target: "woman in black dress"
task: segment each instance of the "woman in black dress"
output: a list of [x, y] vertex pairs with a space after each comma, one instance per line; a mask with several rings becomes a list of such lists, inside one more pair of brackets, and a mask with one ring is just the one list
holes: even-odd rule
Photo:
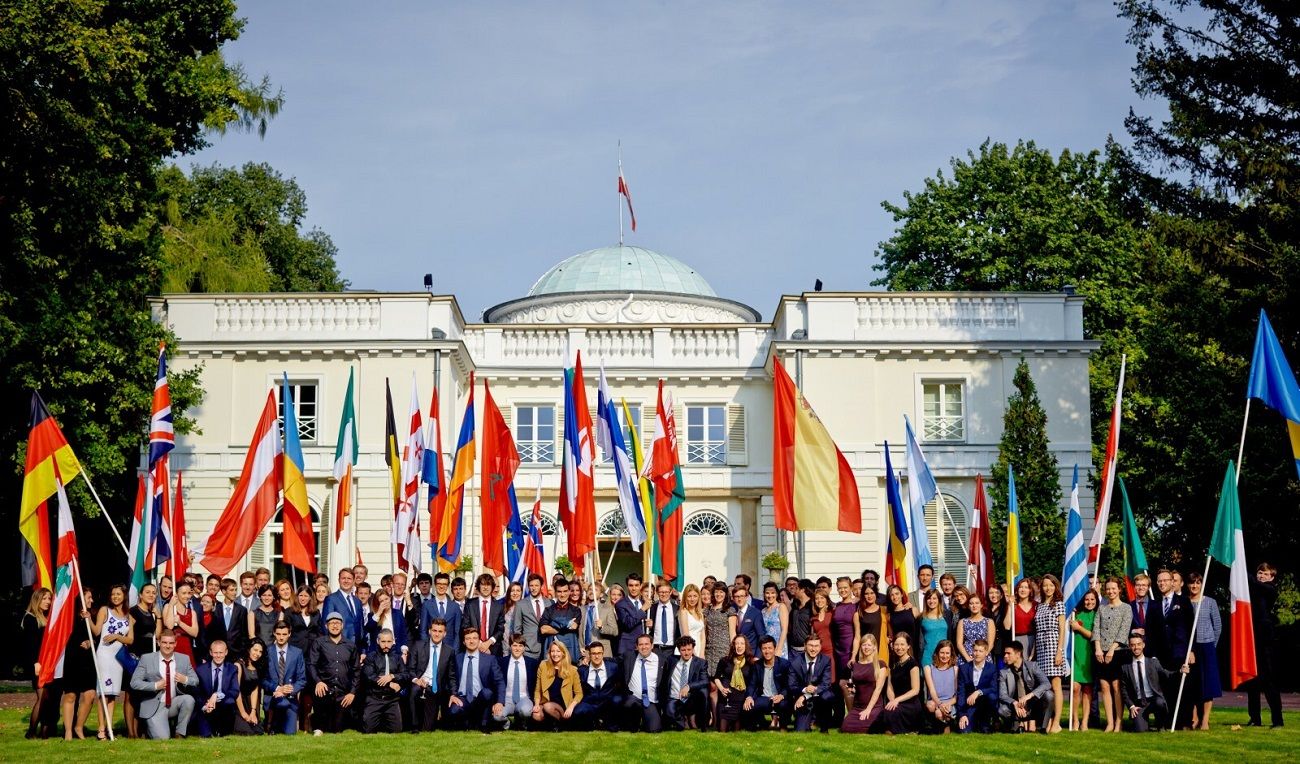
[[914, 644], [919, 644], [919, 613], [912, 605], [907, 595], [900, 586], [890, 585], [887, 590], [888, 613], [889, 623], [889, 635], [896, 635], [903, 632], [911, 636]]
[[256, 637], [251, 643], [245, 656], [236, 663], [239, 673], [239, 694], [236, 700], [236, 713], [233, 730], [237, 735], [259, 735], [264, 732], [258, 715], [261, 708], [261, 682], [257, 667], [265, 654], [266, 644]]
[[46, 710], [44, 708], [47, 692], [46, 688], [38, 686], [39, 670], [39, 655], [53, 598], [51, 589], [40, 587], [33, 592], [29, 604], [20, 621], [20, 626], [24, 640], [23, 664], [31, 674], [35, 698], [26, 735], [28, 739], [36, 737], [39, 726], [42, 737], [47, 737], [52, 726], [51, 719], [45, 717]]
[[912, 656], [912, 639], [906, 632], [895, 636], [892, 643], [895, 661], [890, 670], [887, 688], [888, 698], [882, 717], [889, 734], [908, 734], [921, 732], [926, 724], [926, 712], [921, 696], [922, 680], [919, 666]]
[[719, 661], [713, 682], [718, 692], [717, 713], [720, 731], [734, 731], [740, 729], [740, 718], [748, 691], [754, 680], [753, 671], [755, 660], [745, 637], [738, 634], [733, 639], [728, 654]]
[[[144, 655], [156, 651], [162, 620], [157, 587], [149, 582], [141, 588], [137, 604], [131, 607], [129, 612], [132, 619], [133, 639], [125, 649], [137, 660]], [[140, 695], [130, 689], [130, 677], [125, 675], [123, 684], [124, 712], [128, 737], [137, 738], [142, 737], [137, 715]]]
[[69, 635], [65, 650], [61, 698], [65, 740], [85, 739], [84, 725], [95, 703], [97, 679], [95, 664], [95, 645], [86, 626], [94, 599], [90, 589], [82, 589], [82, 606]]

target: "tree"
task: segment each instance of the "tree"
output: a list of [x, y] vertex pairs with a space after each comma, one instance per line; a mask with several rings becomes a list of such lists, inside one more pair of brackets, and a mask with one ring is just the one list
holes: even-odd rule
[[[999, 446], [997, 462], [992, 466], [989, 491], [993, 504], [990, 521], [994, 528], [1006, 529], [1008, 521], [1008, 477], [1010, 468], [1014, 467], [1020, 531], [1026, 575], [1059, 574], [1064, 552], [1064, 515], [1060, 506], [1061, 494], [1059, 465], [1050, 448], [1047, 433], [1047, 415], [1041, 404], [1027, 363], [1022, 358], [1012, 379], [1015, 391], [1008, 400], [1003, 419], [1003, 433]], [[1006, 536], [1005, 532], [992, 534], [995, 559], [1006, 559]]]
[[268, 165], [250, 163], [239, 169], [214, 166], [194, 169], [188, 177], [176, 166], [161, 171], [163, 235], [164, 291], [339, 291], [348, 285], [339, 275], [335, 260], [337, 249], [328, 235], [316, 228], [304, 233], [300, 230], [307, 210], [306, 195], [293, 178], [286, 179]]
[[[18, 507], [30, 388], [42, 392], [104, 500], [121, 523], [129, 515], [137, 465], [148, 420], [158, 342], [170, 338], [166, 329], [152, 321], [144, 300], [161, 286], [160, 229], [151, 212], [162, 160], [204, 147], [206, 130], [216, 127], [256, 127], [279, 108], [282, 96], [271, 93], [268, 83], [255, 84], [222, 57], [222, 45], [238, 36], [242, 26], [231, 0], [178, 0], [166, 3], [127, 3], [104, 0], [0, 0], [0, 223], [0, 361], [0, 443], [6, 444], [9, 478], [0, 482], [0, 504]], [[173, 407], [179, 413], [198, 399], [197, 373], [171, 375]], [[122, 557], [107, 544], [82, 545], [83, 553], [120, 566]], [[97, 513], [80, 480], [73, 483], [71, 500], [84, 512]], [[176, 426], [183, 433], [192, 423], [180, 416]]]

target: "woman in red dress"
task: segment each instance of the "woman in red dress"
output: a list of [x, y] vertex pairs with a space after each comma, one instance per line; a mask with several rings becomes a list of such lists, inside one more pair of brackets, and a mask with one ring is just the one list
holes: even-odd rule
[[188, 582], [183, 581], [176, 586], [174, 596], [164, 610], [164, 626], [175, 631], [176, 641], [176, 650], [190, 658], [193, 665], [195, 656], [193, 646], [199, 634], [199, 618], [191, 606], [192, 587]]

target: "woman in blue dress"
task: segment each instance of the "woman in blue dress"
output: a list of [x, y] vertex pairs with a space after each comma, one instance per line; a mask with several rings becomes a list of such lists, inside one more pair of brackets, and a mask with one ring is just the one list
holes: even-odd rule
[[949, 632], [949, 624], [942, 607], [942, 599], [940, 591], [936, 589], [928, 589], [923, 599], [924, 610], [918, 621], [921, 645], [920, 656], [920, 663], [923, 667], [931, 664], [934, 652], [941, 642], [948, 640]]
[[776, 650], [778, 657], [788, 658], [787, 640], [788, 632], [788, 609], [786, 605], [778, 600], [779, 588], [775, 582], [770, 581], [764, 584], [763, 591], [764, 606], [762, 613], [766, 635], [772, 637], [776, 642]]

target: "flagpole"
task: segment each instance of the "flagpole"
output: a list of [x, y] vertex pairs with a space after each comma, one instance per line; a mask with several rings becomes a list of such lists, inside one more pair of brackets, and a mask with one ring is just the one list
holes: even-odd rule
[[[619, 225], [619, 246], [622, 247], [624, 242], [623, 221], [622, 211], [623, 201], [620, 194], [616, 194], [616, 199], [618, 207]], [[621, 146], [621, 138], [618, 141], [618, 165], [620, 184], [622, 181]]]
[[[93, 633], [89, 615], [83, 619], [92, 649], [92, 662], [95, 668], [96, 682], [96, 691], [100, 701], [102, 714], [104, 714], [106, 731], [109, 740], [113, 741], [115, 737], [112, 729], [113, 721], [109, 711], [103, 690], [102, 679], [98, 662], [94, 657], [97, 652], [98, 645]], [[71, 561], [74, 577], [77, 583], [78, 597], [83, 599], [79, 604], [80, 609], [85, 609], [84, 596], [85, 591], [82, 585], [77, 558], [73, 554]]]
[[[1103, 498], [1107, 516], [1107, 524], [1109, 520], [1109, 507], [1112, 501], [1114, 484], [1116, 477], [1113, 473], [1118, 470], [1118, 434], [1116, 440], [1116, 459], [1114, 468], [1107, 473], [1107, 482], [1103, 487], [1104, 494]], [[1118, 384], [1117, 395], [1117, 402], [1121, 407], [1121, 420], [1122, 418], [1122, 394], [1126, 367], [1127, 353], [1121, 355], [1121, 367]], [[1098, 578], [1101, 557], [1104, 547], [1104, 538], [1103, 543], [1098, 545], [1097, 558], [1094, 565], [1093, 576], [1094, 581]], [[1094, 504], [1094, 522], [1095, 524], [1097, 508]], [[1247, 404], [1247, 416], [1249, 409], [1249, 398]], [[1244, 424], [1242, 437], [1244, 445]], [[1237, 463], [1240, 464], [1240, 455]]]
[[[125, 542], [112, 521], [105, 506], [91, 482], [89, 475], [84, 465], [81, 465], [81, 473], [85, 480], [87, 486], [90, 490], [94, 499], [101, 510], [102, 514], [127, 557], [129, 563], [131, 559], [131, 554]], [[146, 500], [152, 501], [152, 496], [147, 496]]]
[[616, 536], [610, 551], [608, 562], [602, 569], [601, 582], [603, 586], [607, 580], [609, 570], [614, 558], [614, 554], [622, 537], [620, 536]]
[[[1190, 665], [1189, 660], [1192, 656], [1196, 635], [1196, 631], [1202, 606], [1206, 598], [1205, 594], [1208, 586], [1208, 576], [1212, 556], [1207, 553], [1207, 558], [1202, 578], [1202, 594], [1194, 609], [1194, 617], [1190, 630], [1188, 648], [1181, 667], [1187, 669]], [[1175, 730], [1181, 705], [1182, 697], [1188, 674], [1184, 672], [1181, 676], [1173, 715], [1171, 719], [1170, 732]]]

